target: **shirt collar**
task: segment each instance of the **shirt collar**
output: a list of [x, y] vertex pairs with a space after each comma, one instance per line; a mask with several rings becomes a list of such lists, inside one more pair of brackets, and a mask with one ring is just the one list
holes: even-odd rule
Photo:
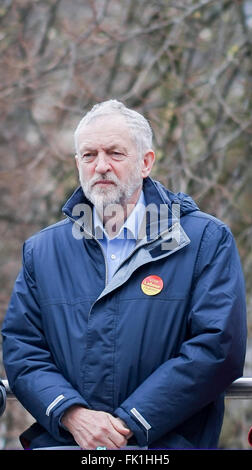
[[[120, 238], [124, 239], [127, 231], [128, 233], [127, 237], [133, 239], [137, 240], [139, 230], [145, 211], [143, 210], [146, 206], [144, 194], [142, 189], [139, 198], [133, 210], [128, 217], [115, 238]], [[101, 238], [104, 234], [107, 239], [109, 240], [108, 234], [104, 228], [101, 220], [94, 206], [93, 208], [93, 216], [95, 233], [97, 238]]]

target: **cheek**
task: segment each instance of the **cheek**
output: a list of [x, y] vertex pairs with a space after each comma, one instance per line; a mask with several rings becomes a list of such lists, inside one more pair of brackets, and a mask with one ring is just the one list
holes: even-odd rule
[[136, 170], [134, 166], [132, 168], [132, 165], [126, 163], [124, 164], [114, 168], [113, 171], [119, 179], [123, 181], [127, 180], [128, 181], [131, 176], [134, 175]]
[[87, 167], [81, 166], [80, 165], [79, 172], [79, 173], [82, 178], [83, 179], [87, 181], [93, 176], [94, 172], [94, 168], [90, 166], [85, 166]]

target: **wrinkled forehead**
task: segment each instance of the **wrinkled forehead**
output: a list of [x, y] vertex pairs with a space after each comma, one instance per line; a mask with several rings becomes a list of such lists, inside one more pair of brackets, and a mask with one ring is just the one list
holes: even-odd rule
[[89, 146], [93, 148], [99, 146], [111, 146], [120, 145], [125, 148], [136, 149], [136, 145], [132, 133], [126, 120], [123, 116], [117, 115], [109, 115], [105, 116], [94, 117], [88, 124], [83, 123], [83, 124], [78, 131], [77, 142], [78, 150], [81, 152], [84, 147]]

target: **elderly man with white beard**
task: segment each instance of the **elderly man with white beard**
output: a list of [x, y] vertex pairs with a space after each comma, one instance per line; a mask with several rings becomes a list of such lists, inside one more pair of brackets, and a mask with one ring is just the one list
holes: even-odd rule
[[[24, 244], [22, 268], [15, 284], [3, 327], [4, 362], [11, 388], [25, 408], [34, 416], [37, 422], [20, 436], [24, 448], [77, 445], [84, 449], [108, 448], [117, 449], [133, 445], [139, 448], [217, 448], [224, 412], [224, 392], [231, 382], [243, 374], [246, 340], [246, 314], [243, 275], [235, 242], [229, 228], [221, 221], [201, 211], [188, 195], [181, 193], [174, 194], [149, 176], [155, 159], [150, 125], [142, 115], [114, 99], [94, 106], [81, 120], [75, 132], [76, 161], [80, 184], [63, 208], [65, 219], [30, 237]], [[174, 218], [174, 204], [179, 210]]]

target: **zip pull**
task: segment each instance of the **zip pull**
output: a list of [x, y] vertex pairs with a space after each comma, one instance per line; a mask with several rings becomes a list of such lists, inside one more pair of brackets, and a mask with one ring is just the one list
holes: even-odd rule
[[130, 411], [135, 417], [142, 425], [145, 429], [146, 430], [147, 446], [148, 444], [148, 432], [150, 428], [151, 430], [151, 426], [145, 419], [136, 409], [137, 408], [132, 408]]

